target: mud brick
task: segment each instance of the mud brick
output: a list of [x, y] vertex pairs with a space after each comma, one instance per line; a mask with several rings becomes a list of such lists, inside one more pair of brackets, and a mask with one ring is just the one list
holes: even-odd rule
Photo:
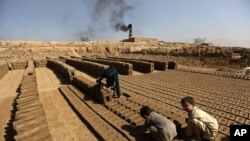
[[131, 111], [129, 112], [124, 114], [123, 117], [125, 120], [128, 120], [130, 116], [135, 115], [133, 114], [137, 114], [133, 111]]
[[111, 107], [111, 111], [115, 113], [117, 110], [123, 107], [122, 105], [117, 105], [113, 107]]
[[214, 103], [210, 103], [208, 106], [208, 107], [215, 108], [216, 108], [216, 104]]
[[140, 117], [136, 119], [132, 122], [136, 125], [134, 126], [143, 125], [145, 120], [145, 119], [141, 117]]
[[213, 115], [217, 120], [221, 117], [217, 115], [216, 115]]
[[245, 118], [244, 118], [237, 116], [235, 119], [235, 121], [240, 123], [243, 124], [245, 123]]
[[18, 103], [18, 105], [16, 105], [21, 107], [23, 106], [28, 105], [30, 105], [36, 103], [40, 103], [40, 101], [38, 100], [32, 100], [34, 101], [29, 101]]
[[226, 116], [227, 120], [228, 119], [234, 120], [236, 116], [232, 114], [228, 113]]
[[237, 110], [240, 110], [242, 108], [236, 105], [234, 105], [233, 108]]
[[24, 105], [17, 105], [17, 109], [19, 110], [23, 110], [33, 107], [41, 106], [42, 108], [42, 104], [40, 103], [30, 103], [32, 104]]
[[204, 106], [203, 110], [207, 112], [208, 112], [212, 109], [206, 106]]
[[230, 120], [229, 119], [226, 125], [229, 127], [231, 125], [237, 125], [237, 122]]
[[[142, 117], [138, 114], [134, 114], [128, 118], [129, 123], [133, 124], [133, 122], [136, 118], [137, 119]], [[135, 126], [136, 126], [136, 125], [135, 124]]]
[[111, 107], [118, 104], [118, 103], [114, 101], [111, 101], [104, 104], [106, 107]]
[[230, 141], [229, 136], [225, 135], [221, 133], [218, 133], [216, 137], [215, 136], [215, 141]]
[[216, 109], [221, 110], [225, 107], [221, 105], [218, 105], [217, 104]]
[[223, 111], [230, 113], [231, 112], [231, 108], [227, 107], [225, 107], [224, 106]]
[[219, 110], [215, 109], [211, 109], [210, 111], [213, 115], [217, 115], [219, 112]]
[[230, 130], [229, 127], [222, 125], [221, 125], [219, 129], [219, 132], [225, 135], [228, 135]]
[[221, 117], [226, 117], [227, 113], [222, 111], [221, 111], [217, 114]]
[[[232, 108], [234, 106], [229, 102], [224, 105], [227, 107]], [[231, 104], [228, 104], [229, 103]]]
[[242, 117], [247, 118], [248, 118], [248, 113], [242, 112], [241, 111], [239, 115]]
[[245, 122], [246, 125], [250, 125], [250, 120], [248, 118]]
[[131, 103], [124, 105], [126, 108], [129, 108], [134, 105], [134, 103]]
[[228, 120], [226, 118], [220, 117], [218, 121], [218, 123], [223, 124], [221, 125], [226, 125], [226, 124]]
[[124, 106], [122, 106], [119, 108], [114, 110], [114, 113], [117, 114], [118, 114], [122, 111], [126, 109]]
[[233, 109], [232, 108], [231, 113], [235, 115], [239, 115], [239, 110]]
[[218, 133], [215, 139], [215, 141], [229, 141], [229, 137], [228, 136], [221, 133]]

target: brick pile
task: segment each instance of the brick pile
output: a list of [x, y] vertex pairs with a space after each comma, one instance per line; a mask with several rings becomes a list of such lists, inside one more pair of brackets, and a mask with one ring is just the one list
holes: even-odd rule
[[15, 113], [15, 119], [13, 123], [14, 130], [15, 130], [17, 134], [14, 137], [16, 141], [37, 140], [41, 140], [52, 141], [52, 140], [48, 127], [45, 114], [42, 103], [39, 100], [39, 96], [37, 88], [37, 84], [36, 80], [35, 69], [34, 65], [32, 61], [28, 61], [28, 66], [25, 72], [19, 88], [20, 88], [20, 93], [17, 97], [15, 101], [15, 107], [17, 110]]
[[84, 60], [98, 63], [106, 65], [113, 66], [118, 70], [119, 74], [128, 75], [132, 75], [133, 67], [133, 65], [132, 64], [118, 61], [106, 60], [98, 59], [94, 59], [82, 58], [82, 60]]
[[45, 59], [40, 59], [38, 60], [39, 59], [35, 60], [34, 64], [35, 62], [35, 67], [46, 67], [47, 65], [47, 60]]
[[114, 125], [125, 123], [125, 122], [118, 118], [110, 112], [105, 112], [105, 110], [103, 106], [99, 104], [90, 103], [91, 101], [87, 102], [88, 96], [86, 96], [81, 93], [75, 89], [71, 87], [71, 88], [64, 86], [59, 88], [65, 98], [77, 113], [80, 118], [83, 119], [84, 123], [89, 126], [90, 129], [95, 135], [99, 140], [117, 140], [121, 141], [132, 140], [132, 137], [127, 133], [123, 133], [126, 131], [121, 131], [121, 126], [118, 127]]
[[81, 76], [77, 76], [76, 78], [75, 76], [72, 82], [73, 85], [77, 87], [82, 91], [89, 95], [91, 97], [98, 101], [98, 102], [103, 104], [106, 103], [106, 102], [111, 100], [114, 92], [113, 91], [113, 90], [109, 92], [108, 92], [105, 90], [101, 89], [101, 88], [100, 84], [98, 84], [95, 82], [89, 80]]
[[66, 59], [66, 63], [74, 67], [79, 70], [89, 74], [96, 77], [100, 76], [103, 71], [107, 68], [109, 67], [107, 65], [103, 65], [98, 63], [94, 63], [89, 61], [82, 61], [71, 59]]
[[1, 63], [0, 61], [0, 79], [1, 79], [7, 74], [9, 70], [8, 65], [7, 63]]
[[14, 68], [14, 70], [17, 69], [25, 69], [27, 66], [27, 61], [22, 59], [21, 59], [14, 61], [10, 62], [12, 71]]
[[55, 70], [61, 73], [68, 82], [69, 80], [69, 82], [73, 80], [73, 76], [75, 75], [75, 68], [68, 65], [59, 61], [53, 60], [48, 60], [47, 65], [47, 67], [53, 69], [51, 70]]
[[133, 69], [140, 72], [145, 73], [151, 73], [154, 69], [154, 64], [152, 63], [147, 62], [143, 61], [134, 60], [122, 59], [113, 57], [111, 58], [99, 58], [97, 59], [107, 60], [111, 60], [125, 62], [129, 63], [133, 65]]

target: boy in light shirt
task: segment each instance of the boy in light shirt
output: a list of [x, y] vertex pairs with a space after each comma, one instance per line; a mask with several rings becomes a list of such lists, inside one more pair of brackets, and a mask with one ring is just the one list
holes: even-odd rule
[[208, 140], [214, 140], [218, 132], [218, 123], [216, 119], [217, 118], [215, 118], [206, 112], [202, 110], [195, 106], [195, 103], [192, 97], [188, 96], [183, 98], [182, 97], [181, 103], [184, 110], [188, 112], [188, 124], [186, 132], [186, 134], [188, 137], [192, 137], [194, 134], [194, 140], [201, 141], [202, 138]]

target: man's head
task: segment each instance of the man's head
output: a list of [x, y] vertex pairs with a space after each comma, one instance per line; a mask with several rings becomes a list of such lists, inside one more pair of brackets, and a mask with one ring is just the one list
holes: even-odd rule
[[144, 118], [146, 118], [148, 115], [149, 117], [149, 115], [152, 111], [152, 109], [147, 106], [143, 106], [140, 110], [140, 115]]
[[195, 103], [193, 98], [189, 96], [187, 96], [183, 98], [182, 97], [181, 102], [182, 106], [184, 110], [188, 112], [192, 111], [194, 106], [195, 106]]

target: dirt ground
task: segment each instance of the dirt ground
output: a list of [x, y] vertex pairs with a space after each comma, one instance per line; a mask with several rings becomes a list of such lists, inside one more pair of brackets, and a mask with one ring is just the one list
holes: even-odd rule
[[42, 102], [45, 112], [49, 129], [53, 140], [71, 140], [80, 141], [82, 140], [95, 141], [97, 140], [94, 136], [88, 129], [81, 121], [68, 104], [58, 90], [59, 86], [64, 84], [64, 80], [59, 76], [57, 77], [55, 73], [49, 69], [47, 68], [36, 68], [37, 81], [40, 100]]
[[0, 81], [0, 106], [1, 110], [0, 115], [0, 141], [1, 141], [5, 140], [4, 135], [5, 137], [8, 127], [8, 123], [11, 118], [12, 105], [13, 101], [17, 95], [17, 90], [23, 76], [24, 70], [12, 70], [14, 71], [9, 71]]

